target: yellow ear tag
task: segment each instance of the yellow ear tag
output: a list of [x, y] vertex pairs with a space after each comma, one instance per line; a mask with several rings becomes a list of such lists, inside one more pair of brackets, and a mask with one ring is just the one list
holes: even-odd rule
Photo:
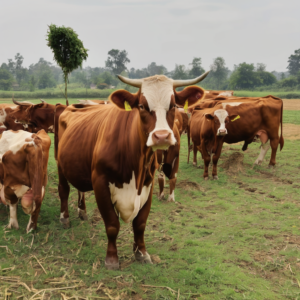
[[188, 108], [188, 100], [186, 100], [184, 107], [184, 111], [187, 112]]
[[132, 109], [128, 102], [126, 101], [124, 102], [125, 110], [127, 111], [131, 111]]
[[232, 120], [231, 119], [232, 122], [241, 118], [240, 117], [239, 115], [237, 116]]

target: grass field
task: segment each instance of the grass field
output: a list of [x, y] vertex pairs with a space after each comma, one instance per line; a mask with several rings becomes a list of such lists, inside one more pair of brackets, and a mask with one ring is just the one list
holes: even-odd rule
[[[219, 181], [203, 180], [203, 170], [186, 163], [187, 155], [187, 139], [185, 134], [182, 138], [180, 165], [175, 193], [176, 203], [166, 203], [157, 199], [158, 185], [156, 181], [155, 193], [146, 231], [146, 243], [148, 252], [152, 255], [153, 265], [141, 265], [133, 261], [132, 245], [133, 235], [130, 225], [122, 223], [118, 241], [118, 246], [121, 271], [107, 271], [104, 267], [107, 241], [103, 222], [96, 207], [93, 191], [86, 194], [89, 220], [84, 222], [77, 218], [77, 193], [75, 189], [71, 190], [69, 202], [71, 229], [63, 229], [59, 222], [60, 204], [57, 192], [58, 179], [52, 143], [48, 167], [49, 181], [36, 232], [25, 234], [29, 217], [18, 207], [19, 230], [5, 230], [10, 212], [0, 204], [0, 299], [183, 299], [300, 299], [300, 174], [300, 139], [286, 140], [283, 150], [277, 154], [277, 166], [273, 169], [268, 169], [269, 151], [262, 166], [252, 166], [259, 153], [259, 144], [251, 144], [246, 152], [241, 152], [241, 145], [225, 145], [219, 164]], [[300, 125], [300, 111], [284, 111], [284, 122]], [[202, 166], [202, 161], [198, 155], [198, 163]]]

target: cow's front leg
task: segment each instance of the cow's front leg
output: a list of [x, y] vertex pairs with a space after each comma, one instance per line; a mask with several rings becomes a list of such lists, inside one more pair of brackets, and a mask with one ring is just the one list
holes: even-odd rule
[[194, 142], [193, 147], [193, 155], [194, 153], [193, 160], [193, 166], [197, 167], [197, 150], [198, 150], [196, 145]]
[[170, 202], [175, 202], [175, 196], [174, 192], [176, 184], [178, 170], [179, 168], [179, 156], [177, 156], [174, 160], [172, 164], [173, 167], [172, 170], [170, 177], [169, 183], [170, 187], [170, 193], [167, 201]]
[[216, 152], [213, 156], [212, 159], [213, 165], [212, 176], [214, 180], [218, 180], [219, 179], [217, 175], [217, 164], [221, 154], [223, 143], [224, 142], [220, 142], [218, 145]]
[[164, 190], [165, 180], [165, 176], [162, 170], [159, 174], [158, 178], [159, 188], [159, 195], [158, 199], [160, 200], [164, 200], [165, 199]]
[[88, 217], [86, 211], [85, 197], [85, 193], [81, 192], [78, 189], [78, 215], [81, 220], [88, 220]]
[[270, 142], [271, 150], [272, 148], [271, 156], [269, 164], [269, 167], [275, 166], [276, 162], [276, 155], [278, 147], [279, 142], [279, 138], [274, 138], [276, 139], [271, 139]]
[[208, 169], [211, 159], [211, 158], [207, 150], [204, 142], [201, 142], [202, 148], [202, 155], [204, 162], [204, 172], [203, 176], [205, 180], [208, 180]]
[[[33, 210], [31, 213], [28, 225], [27, 224], [27, 228], [26, 230], [28, 234], [31, 230], [36, 230], [37, 226], [37, 223], [40, 210], [41, 209], [42, 199], [40, 196], [36, 196], [38, 197], [33, 197]], [[43, 195], [42, 196], [43, 198]]]
[[107, 251], [105, 261], [105, 267], [110, 270], [115, 270], [119, 269], [119, 261], [117, 251], [116, 240], [119, 232], [120, 226], [119, 218], [117, 215], [111, 200], [111, 195], [108, 182], [102, 177], [95, 175], [92, 179], [96, 200], [99, 210], [105, 224], [106, 232], [108, 240]]
[[144, 233], [146, 226], [147, 219], [150, 211], [151, 206], [153, 189], [153, 185], [152, 185], [147, 201], [134, 219], [132, 224], [134, 233], [134, 240], [133, 249], [135, 257], [136, 260], [140, 262], [147, 263], [152, 263], [150, 255], [147, 253], [144, 240]]

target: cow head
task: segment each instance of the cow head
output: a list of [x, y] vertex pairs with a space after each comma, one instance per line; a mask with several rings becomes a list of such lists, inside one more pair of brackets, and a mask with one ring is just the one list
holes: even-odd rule
[[212, 123], [212, 127], [215, 134], [215, 135], [220, 136], [225, 136], [227, 133], [227, 126], [229, 122], [237, 117], [237, 115], [231, 115], [229, 116], [228, 112], [224, 109], [216, 109], [213, 114], [205, 114], [206, 119], [211, 121]]
[[179, 92], [174, 89], [177, 87], [190, 85], [201, 81], [207, 76], [208, 72], [192, 80], [174, 80], [162, 75], [157, 75], [142, 79], [131, 79], [120, 76], [118, 76], [121, 81], [128, 84], [139, 88], [139, 90], [135, 95], [125, 90], [119, 90], [111, 94], [110, 100], [121, 109], [125, 109], [125, 101], [130, 105], [131, 109], [138, 110], [142, 126], [142, 130], [147, 137], [146, 146], [151, 147], [154, 151], [158, 149], [165, 150], [170, 146], [176, 144], [176, 140], [172, 130], [175, 116], [175, 110], [177, 105], [184, 106], [186, 102], [190, 106], [201, 100], [204, 96], [204, 90], [197, 86], [190, 86]]

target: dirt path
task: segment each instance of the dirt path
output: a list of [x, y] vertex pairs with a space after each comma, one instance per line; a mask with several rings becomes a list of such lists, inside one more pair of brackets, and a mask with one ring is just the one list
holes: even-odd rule
[[286, 139], [292, 140], [296, 140], [300, 139], [300, 125], [290, 124], [283, 124], [283, 137]]
[[300, 99], [283, 99], [283, 104], [284, 110], [300, 110]]

